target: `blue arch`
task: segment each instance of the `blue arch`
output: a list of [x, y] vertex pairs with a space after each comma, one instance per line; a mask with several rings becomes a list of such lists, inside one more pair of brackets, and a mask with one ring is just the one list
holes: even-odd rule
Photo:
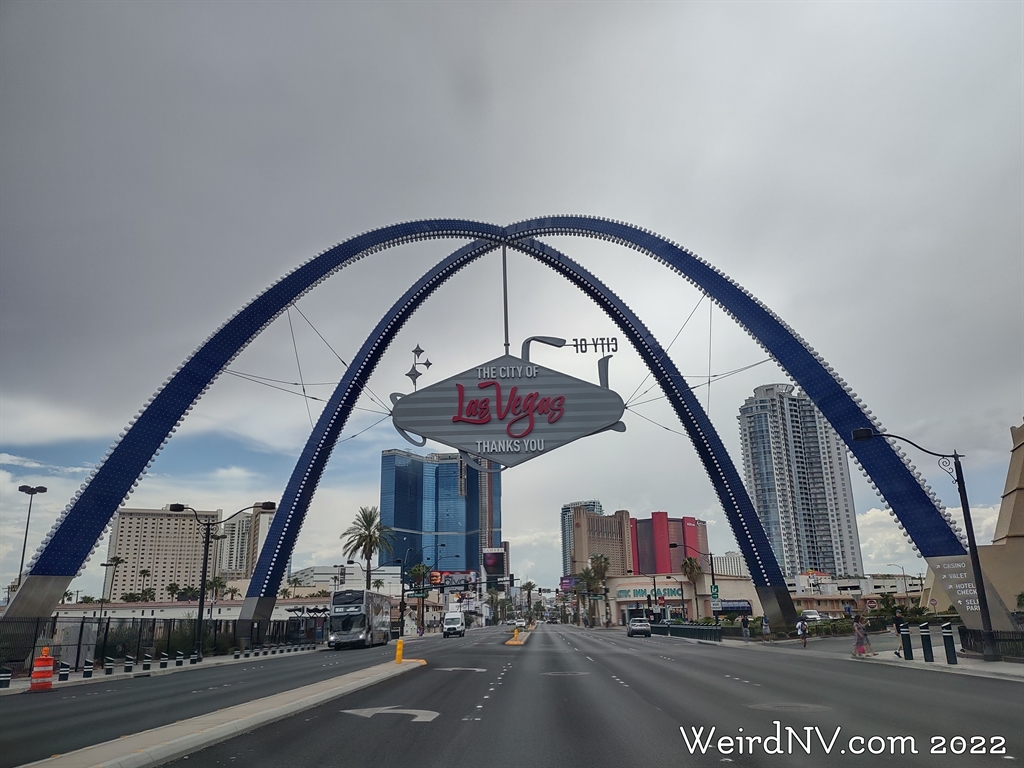
[[[564, 254], [530, 237], [513, 242], [513, 247], [533, 257], [565, 277], [599, 305], [621, 329], [655, 376], [684, 427], [705, 467], [748, 566], [763, 605], [775, 624], [794, 624], [795, 615], [783, 575], [757, 515], [725, 446], [687, 383], [660, 344], [630, 308], [593, 275]], [[397, 333], [419, 305], [453, 273], [496, 246], [479, 241], [463, 248], [437, 265], [396, 302], [353, 359], [351, 370], [339, 383], [315, 426], [293, 471], [266, 541], [252, 578], [242, 619], [268, 619], [310, 501], [332, 448], [362, 391], [362, 386]]]
[[249, 303], [211, 336], [181, 365], [133, 420], [51, 529], [30, 565], [29, 576], [4, 615], [48, 615], [53, 605], [42, 613], [43, 603], [57, 604], [56, 589], [79, 573], [119, 505], [126, 500], [151, 462], [198, 399], [232, 360], [292, 302], [345, 266], [375, 251], [422, 239], [459, 238], [511, 245], [527, 238], [557, 235], [594, 237], [615, 242], [651, 255], [703, 290], [757, 340], [811, 398], [841, 436], [906, 529], [923, 556], [963, 554], [964, 545], [939, 513], [936, 500], [887, 441], [850, 442], [851, 429], [878, 425], [847, 386], [795, 332], [738, 284], [692, 253], [651, 232], [623, 223], [587, 216], [560, 216], [528, 220], [506, 227], [454, 219], [436, 219], [394, 225], [365, 233], [338, 245], [298, 267]]

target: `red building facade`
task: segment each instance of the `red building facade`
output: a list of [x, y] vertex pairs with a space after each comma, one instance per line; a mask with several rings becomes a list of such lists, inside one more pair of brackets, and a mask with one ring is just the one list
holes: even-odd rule
[[710, 572], [710, 564], [706, 522], [693, 517], [670, 518], [666, 511], [655, 511], [648, 520], [630, 518], [630, 528], [633, 559], [635, 572], [647, 574], [681, 573], [681, 563], [688, 557], [697, 558], [704, 572]]

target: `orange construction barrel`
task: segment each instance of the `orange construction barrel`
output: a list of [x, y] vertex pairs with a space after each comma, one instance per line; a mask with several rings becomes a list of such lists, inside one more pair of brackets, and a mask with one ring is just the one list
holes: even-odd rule
[[41, 651], [41, 655], [34, 659], [32, 672], [31, 676], [30, 691], [46, 691], [52, 689], [54, 660], [50, 655], [49, 647], [44, 647]]

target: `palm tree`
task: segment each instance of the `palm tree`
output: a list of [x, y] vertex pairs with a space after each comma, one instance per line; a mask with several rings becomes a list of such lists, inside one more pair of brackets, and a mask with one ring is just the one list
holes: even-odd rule
[[281, 588], [278, 593], [278, 596], [284, 599], [291, 598], [291, 591], [286, 588]]
[[684, 559], [680, 565], [680, 571], [694, 587], [695, 595], [695, 609], [696, 613], [695, 618], [699, 620], [699, 600], [697, 596], [697, 577], [702, 573], [702, 569], [698, 560], [692, 556]]
[[172, 601], [176, 600], [178, 595], [181, 590], [180, 586], [176, 583], [172, 582], [165, 586], [165, 590], [170, 596]]
[[96, 597], [89, 595], [82, 595], [80, 599], [80, 603], [85, 604], [90, 604], [96, 602]]
[[411, 582], [416, 584], [420, 596], [418, 599], [418, 626], [422, 627], [423, 621], [424, 593], [423, 591], [425, 583], [429, 576], [430, 568], [421, 562], [412, 567], [407, 571], [407, 575]]
[[237, 587], [232, 586], [225, 588], [224, 593], [230, 600], [234, 600], [240, 591]]
[[110, 592], [108, 594], [108, 598], [112, 603], [114, 580], [116, 573], [118, 567], [126, 562], [124, 559], [118, 556], [112, 556], [107, 560], [113, 567]]
[[324, 598], [330, 598], [332, 595], [332, 591], [325, 588], [322, 588], [312, 595], [313, 597]]
[[[592, 554], [589, 560], [591, 568], [599, 582], [599, 587], [603, 597], [606, 593], [606, 580], [611, 563], [609, 557], [603, 554]], [[605, 607], [607, 616], [608, 606], [607, 599], [605, 596]]]
[[140, 593], [140, 597], [142, 602], [148, 602], [156, 600], [156, 592], [154, 588], [150, 587], [145, 587]]
[[372, 581], [373, 589], [379, 592], [385, 585], [385, 580], [378, 578]]
[[212, 592], [214, 601], [218, 598], [220, 592], [226, 585], [226, 583], [222, 577], [216, 575], [207, 581], [206, 587], [208, 591]]
[[497, 590], [492, 588], [487, 591], [488, 598], [488, 602], [491, 607], [492, 612], [492, 616], [497, 617], [497, 608], [500, 594]]
[[590, 566], [585, 566], [577, 576], [577, 589], [582, 597], [586, 598], [587, 615], [592, 621], [590, 595], [594, 594], [600, 583], [594, 571]]
[[532, 604], [532, 592], [537, 588], [537, 584], [531, 580], [526, 581], [521, 583], [520, 589], [526, 592], [527, 596], [527, 611], [530, 612]]
[[63, 604], [72, 599], [74, 593], [68, 589], [63, 595], [60, 602]]
[[360, 507], [352, 525], [340, 535], [344, 542], [343, 553], [349, 557], [359, 556], [366, 561], [366, 589], [371, 590], [371, 562], [374, 555], [380, 553], [390, 554], [392, 550], [393, 529], [382, 524], [377, 506]]
[[196, 586], [186, 585], [181, 591], [189, 602], [194, 599], [198, 599], [200, 590]]
[[145, 592], [146, 585], [146, 581], [151, 575], [151, 571], [147, 569], [141, 569], [138, 574], [142, 582], [142, 591]]

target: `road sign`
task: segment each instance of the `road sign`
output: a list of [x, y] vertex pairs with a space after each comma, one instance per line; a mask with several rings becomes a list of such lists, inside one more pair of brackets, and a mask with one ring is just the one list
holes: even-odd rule
[[869, 610], [873, 610], [877, 609], [878, 605], [877, 601], [869, 598], [866, 602], [866, 606]]
[[711, 603], [711, 608], [713, 612], [717, 612], [722, 611], [722, 601], [719, 599], [712, 598]]
[[938, 603], [937, 599], [933, 598], [929, 599], [929, 604], [934, 607], [938, 604]]
[[658, 599], [658, 605], [660, 606], [664, 606], [665, 604], [665, 597], [663, 596], [659, 596]]
[[716, 583], [711, 586], [711, 596], [712, 600], [719, 600], [719, 587]]
[[[622, 398], [612, 390], [506, 354], [412, 394], [391, 396], [393, 424], [404, 437], [410, 433], [507, 466], [515, 466], [580, 438], [610, 429], [625, 431], [620, 421], [624, 408]], [[418, 445], [423, 443], [406, 438]]]

